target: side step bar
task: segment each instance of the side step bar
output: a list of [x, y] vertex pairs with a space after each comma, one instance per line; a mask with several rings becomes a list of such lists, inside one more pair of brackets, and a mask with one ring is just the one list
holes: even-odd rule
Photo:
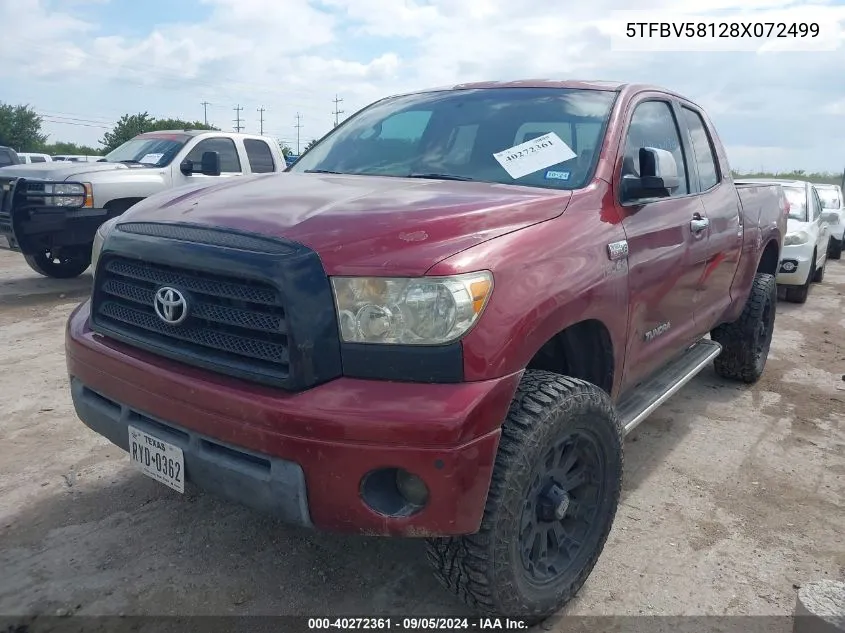
[[707, 339], [703, 339], [690, 347], [681, 355], [623, 396], [616, 406], [623, 425], [623, 431], [626, 436], [660, 406], [707, 366], [707, 364], [721, 353], [722, 347], [717, 343]]

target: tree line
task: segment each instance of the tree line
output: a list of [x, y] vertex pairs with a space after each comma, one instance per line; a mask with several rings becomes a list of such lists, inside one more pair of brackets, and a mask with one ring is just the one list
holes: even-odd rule
[[[179, 118], [154, 118], [147, 111], [134, 114], [124, 114], [99, 142], [99, 148], [67, 142], [49, 142], [47, 134], [42, 131], [43, 119], [30, 105], [14, 105], [0, 102], [0, 146], [10, 147], [19, 152], [35, 152], [53, 155], [61, 154], [102, 155], [110, 152], [125, 142], [142, 133], [160, 130], [173, 130], [184, 129], [217, 131], [221, 128], [198, 121], [190, 121]], [[280, 142], [281, 150], [285, 156], [295, 153], [291, 148]], [[309, 149], [316, 142], [314, 138], [304, 148]]]

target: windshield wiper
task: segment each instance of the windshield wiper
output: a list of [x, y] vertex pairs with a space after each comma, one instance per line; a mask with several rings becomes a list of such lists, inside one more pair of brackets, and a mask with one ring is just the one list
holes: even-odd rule
[[340, 172], [320, 169], [308, 169], [303, 171], [305, 172], [303, 173], [314, 173], [325, 174], [344, 175]]
[[407, 176], [407, 178], [427, 179], [461, 181], [473, 181], [473, 178], [469, 177], [448, 174], [428, 173], [412, 173]]
[[126, 164], [146, 164], [136, 160], [126, 159], [128, 160], [123, 160], [117, 161], [115, 162]]

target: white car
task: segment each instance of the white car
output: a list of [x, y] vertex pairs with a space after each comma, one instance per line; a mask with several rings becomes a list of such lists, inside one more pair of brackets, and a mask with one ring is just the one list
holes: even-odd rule
[[823, 206], [823, 218], [827, 220], [830, 226], [830, 243], [827, 255], [832, 259], [839, 260], [845, 245], [845, 201], [841, 187], [837, 185], [821, 184], [813, 185], [817, 191]]
[[43, 163], [48, 162], [52, 162], [53, 160], [51, 156], [46, 154], [40, 153], [28, 153], [18, 153], [18, 157], [20, 158], [21, 164]]
[[799, 180], [769, 179], [740, 179], [736, 183], [781, 184], [789, 207], [788, 214], [787, 233], [784, 239], [779, 270], [776, 280], [778, 285], [786, 287], [786, 299], [791, 302], [802, 303], [806, 302], [811, 283], [823, 280], [830, 238], [830, 225], [823, 217], [823, 207], [817, 191], [811, 183]]

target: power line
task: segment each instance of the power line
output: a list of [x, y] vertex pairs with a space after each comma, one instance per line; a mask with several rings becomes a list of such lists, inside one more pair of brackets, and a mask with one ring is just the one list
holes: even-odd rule
[[208, 106], [212, 104], [208, 103], [210, 102], [204, 101], [200, 104], [203, 106], [204, 110], [204, 122], [206, 126], [208, 126], [208, 122], [207, 111]]
[[240, 133], [243, 128], [241, 125], [241, 121], [240, 112], [243, 108], [238, 104], [234, 109], [236, 113], [236, 117], [235, 121], [236, 123], [235, 128], [235, 132]]
[[334, 100], [335, 106], [334, 114], [335, 116], [335, 121], [334, 125], [337, 126], [339, 122], [338, 116], [345, 111], [338, 109], [339, 103], [343, 102], [343, 98], [338, 98], [337, 93]]
[[298, 112], [296, 115], [297, 124], [293, 127], [295, 127], [297, 131], [297, 139], [296, 143], [297, 149], [297, 155], [301, 154], [300, 153], [300, 130], [302, 126], [300, 122], [301, 116]]
[[262, 106], [256, 110], [260, 113], [260, 135], [262, 135], [262, 137], [264, 133], [263, 130], [263, 114], [265, 110], [266, 109]]

